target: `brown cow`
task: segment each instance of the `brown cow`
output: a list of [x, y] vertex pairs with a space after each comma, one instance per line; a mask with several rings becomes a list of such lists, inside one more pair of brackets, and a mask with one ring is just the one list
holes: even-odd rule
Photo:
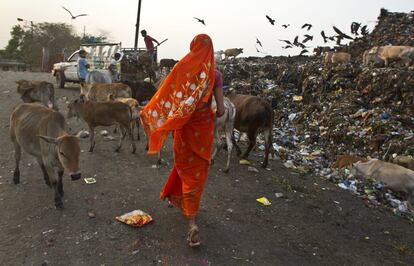
[[[24, 103], [15, 107], [10, 117], [10, 136], [14, 146], [16, 163], [13, 180], [16, 185], [20, 182], [20, 177], [19, 164], [21, 156], [21, 149], [35, 157], [40, 166], [43, 173], [45, 182], [49, 187], [53, 187], [55, 194], [55, 204], [56, 208], [62, 208], [63, 204], [61, 198], [64, 193], [62, 179], [65, 170], [67, 170], [73, 181], [82, 178], [79, 169], [80, 142], [79, 138], [67, 134], [65, 130], [65, 120], [62, 114], [54, 110], [45, 107], [37, 103]], [[57, 178], [56, 180], [54, 169], [57, 168]]]
[[20, 80], [16, 82], [18, 84], [17, 91], [21, 96], [21, 99], [26, 103], [40, 102], [45, 106], [53, 109], [58, 110], [55, 100], [54, 93], [54, 88], [53, 84], [45, 81], [34, 81]]
[[[259, 132], [263, 132], [265, 136], [265, 157], [261, 167], [266, 167], [268, 163], [268, 156], [272, 146], [272, 135], [273, 115], [273, 111], [270, 104], [266, 101], [256, 96], [235, 94], [231, 94], [229, 98], [236, 108], [236, 114], [234, 128], [242, 132], [246, 132], [249, 139], [249, 146], [241, 158], [247, 158], [250, 152], [256, 144], [256, 138]], [[241, 154], [240, 148], [234, 143], [238, 154]]]
[[95, 144], [94, 137], [94, 129], [98, 126], [106, 126], [119, 125], [121, 129], [121, 135], [119, 145], [115, 151], [119, 152], [126, 134], [128, 134], [131, 141], [132, 153], [135, 153], [136, 149], [135, 142], [134, 142], [130, 124], [132, 116], [131, 108], [128, 105], [121, 102], [96, 102], [88, 101], [84, 102], [82, 98], [78, 100], [73, 101], [69, 104], [67, 117], [70, 118], [75, 117], [80, 118], [85, 121], [88, 125], [90, 133], [90, 147], [89, 152], [93, 152]]
[[406, 66], [408, 66], [412, 64], [412, 59], [411, 59], [414, 54], [414, 47], [408, 46], [393, 46], [389, 45], [391, 46], [382, 46], [378, 48], [377, 54], [383, 61], [384, 59], [385, 66], [388, 66], [389, 62], [392, 61], [396, 61], [400, 60], [404, 62]]
[[384, 182], [391, 190], [399, 192], [400, 191], [407, 193], [408, 197], [408, 200], [413, 206], [414, 202], [414, 171], [398, 165], [396, 164], [386, 162], [376, 159], [372, 159], [367, 162], [359, 162], [355, 163], [351, 169], [351, 173], [354, 175], [361, 175], [367, 178], [372, 178], [378, 181]]
[[131, 97], [132, 93], [131, 88], [127, 84], [119, 83], [114, 83], [108, 84], [104, 83], [88, 84], [81, 83], [81, 89], [80, 94], [85, 96], [86, 100], [97, 102], [104, 102], [108, 100], [108, 95], [113, 95], [113, 97], [118, 98], [118, 97], [125, 98]]
[[339, 64], [345, 64], [350, 62], [351, 60], [351, 56], [349, 53], [343, 52], [326, 52], [324, 60], [325, 66], [327, 66]]
[[232, 56], [234, 58], [240, 54], [243, 53], [243, 48], [230, 48], [232, 49], [227, 49], [224, 51], [225, 59], [226, 60], [230, 58]]

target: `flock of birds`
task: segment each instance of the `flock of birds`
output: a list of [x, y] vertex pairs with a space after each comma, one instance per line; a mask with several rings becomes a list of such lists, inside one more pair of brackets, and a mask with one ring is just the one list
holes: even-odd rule
[[[285, 46], [281, 47], [284, 49], [289, 49], [294, 47], [298, 47], [302, 49], [299, 55], [303, 55], [309, 52], [306, 48], [310, 48], [304, 44], [310, 41], [313, 41], [314, 37], [313, 35], [305, 34], [304, 33], [302, 41], [299, 41], [299, 35], [296, 36], [293, 41], [287, 40], [279, 40], [285, 43]], [[329, 36], [326, 35], [324, 30], [321, 31], [320, 34], [323, 39], [324, 43], [336, 40], [336, 45], [341, 45], [342, 40], [346, 39], [353, 40], [354, 38], [344, 33], [333, 25], [333, 29], [337, 35]], [[363, 37], [368, 34], [368, 30], [367, 25], [362, 26], [362, 23], [352, 22], [351, 27], [351, 34], [358, 36], [360, 33]], [[66, 8], [62, 6], [63, 9], [67, 11], [70, 15], [72, 20], [82, 16], [88, 16], [88, 14], [73, 15], [71, 11]], [[266, 54], [262, 51], [257, 47], [259, 46], [263, 48], [261, 41], [256, 37], [256, 52]], [[306, 31], [310, 31], [313, 25], [309, 23], [306, 23], [302, 25], [301, 29], [305, 29]], [[269, 23], [274, 26], [277, 21], [266, 14], [266, 17]], [[193, 18], [205, 26], [206, 26], [205, 20], [195, 17]], [[291, 24], [282, 24], [281, 26], [285, 29], [289, 28]]]
[[[285, 46], [282, 46], [283, 49], [288, 49], [298, 47], [302, 49], [299, 55], [303, 55], [309, 52], [306, 45], [309, 41], [313, 41], [314, 36], [309, 34], [304, 34], [302, 41], [299, 40], [300, 36], [298, 34], [293, 41], [287, 40], [278, 40], [285, 43]], [[337, 46], [342, 44], [343, 39], [354, 40], [354, 38], [346, 34], [339, 29], [333, 25], [333, 29], [337, 35], [329, 36], [328, 37], [323, 29], [320, 33], [324, 43], [332, 42], [336, 41]], [[362, 23], [352, 22], [351, 27], [351, 34], [355, 36], [359, 36], [360, 35], [364, 36], [369, 33], [367, 24], [362, 26]], [[256, 36], [256, 51], [259, 53], [267, 54], [258, 48], [264, 48], [261, 42]], [[302, 25], [301, 29], [305, 30], [308, 32], [312, 29], [313, 25], [309, 23], [306, 23]], [[266, 17], [269, 23], [274, 26], [277, 21], [266, 14]], [[195, 17], [193, 18], [205, 26], [206, 25], [205, 20]], [[289, 24], [282, 24], [281, 26], [285, 29], [291, 26]]]
[[[304, 37], [302, 41], [299, 40], [300, 36], [298, 34], [293, 41], [287, 40], [279, 40], [285, 43], [285, 46], [281, 47], [284, 49], [289, 49], [294, 47], [298, 47], [302, 49], [299, 55], [303, 55], [309, 52], [306, 48], [310, 48], [304, 44], [310, 41], [313, 41], [314, 37], [313, 35], [305, 34], [302, 36]], [[324, 43], [327, 43], [331, 41], [336, 41], [336, 45], [342, 45], [341, 42], [345, 39], [353, 40], [354, 38], [346, 34], [339, 29], [333, 25], [333, 30], [335, 31], [336, 35], [331, 36], [327, 36], [324, 30], [321, 31], [320, 34], [323, 39]], [[362, 26], [362, 23], [352, 22], [351, 27], [351, 34], [358, 36], [361, 34], [363, 37], [369, 33], [367, 25]], [[302, 25], [301, 29], [305, 29], [306, 31], [310, 31], [313, 25], [309, 23], [306, 23]], [[270, 24], [274, 26], [276, 21], [272, 18], [266, 14], [266, 17]], [[289, 24], [282, 24], [282, 28], [286, 29], [291, 25]], [[256, 44], [262, 47], [262, 45], [258, 38], [256, 38]], [[257, 46], [256, 47], [256, 51], [260, 52]]]

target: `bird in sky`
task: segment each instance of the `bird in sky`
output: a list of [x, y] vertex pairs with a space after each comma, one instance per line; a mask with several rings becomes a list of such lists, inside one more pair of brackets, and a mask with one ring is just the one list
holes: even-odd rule
[[297, 46], [298, 46], [299, 42], [298, 41], [299, 36], [296, 36], [293, 42], [294, 45]]
[[284, 42], [288, 45], [292, 45], [292, 43], [288, 40], [282, 40], [280, 39], [278, 40]]
[[283, 24], [282, 27], [286, 29], [287, 28], [291, 25], [289, 24]]
[[84, 16], [88, 16], [88, 14], [80, 14], [75, 16], [70, 12], [72, 11], [70, 11], [66, 8], [62, 6], [63, 9], [67, 11], [70, 15], [72, 20], [77, 18], [78, 17]]
[[364, 36], [368, 34], [369, 32], [367, 28], [367, 25], [366, 25], [362, 27], [361, 30], [361, 34]]
[[263, 47], [259, 39], [257, 37], [256, 39], [256, 43], [261, 47]]
[[302, 29], [307, 28], [307, 32], [308, 31], [312, 28], [312, 25], [308, 23], [306, 23], [301, 27]]
[[306, 34], [304, 35], [305, 39], [301, 42], [303, 43], [307, 43], [305, 42], [312, 41], [313, 40], [313, 36]]
[[196, 17], [193, 18], [196, 19], [196, 20], [204, 25], [206, 25], [204, 19], [200, 19]]
[[275, 20], [270, 17], [267, 15], [266, 16], [266, 17], [271, 24], [274, 25], [275, 24]]
[[292, 45], [287, 45], [282, 47], [284, 49], [294, 48], [293, 47]]
[[321, 35], [324, 41], [324, 43], [328, 43], [327, 42], [328, 37], [326, 36], [324, 31], [322, 29], [321, 34]]
[[306, 49], [304, 49], [300, 52], [299, 56], [305, 55], [303, 54], [310, 52]]
[[339, 35], [340, 38], [341, 36], [341, 39], [345, 39], [343, 38], [353, 40], [353, 38], [348, 35], [347, 35], [338, 29], [337, 27], [333, 26], [334, 31]]
[[355, 35], [358, 35], [358, 31], [361, 25], [361, 23], [353, 22], [352, 21], [351, 28], [351, 33]]

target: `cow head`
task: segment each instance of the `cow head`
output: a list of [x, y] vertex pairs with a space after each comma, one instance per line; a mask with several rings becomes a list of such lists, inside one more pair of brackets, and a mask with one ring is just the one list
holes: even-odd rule
[[57, 138], [50, 137], [46, 136], [38, 136], [41, 140], [56, 146], [57, 156], [59, 161], [63, 167], [69, 174], [72, 180], [77, 180], [81, 178], [81, 175], [79, 166], [80, 146], [80, 142], [79, 138], [74, 136], [68, 135], [64, 135]]
[[69, 103], [68, 108], [67, 118], [69, 119], [73, 117], [75, 117], [79, 118], [79, 110], [81, 106], [84, 102], [84, 96], [82, 95], [81, 94], [80, 99], [77, 99]]
[[21, 80], [16, 82], [18, 84], [17, 91], [21, 95], [21, 99], [26, 103], [39, 102], [51, 109], [58, 110], [58, 108], [55, 102], [54, 93], [54, 89], [53, 84], [44, 81], [38, 82], [32, 82], [25, 80]]

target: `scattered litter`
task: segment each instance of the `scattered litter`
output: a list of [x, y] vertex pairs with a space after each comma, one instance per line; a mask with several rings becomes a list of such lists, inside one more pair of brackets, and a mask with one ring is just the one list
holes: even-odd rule
[[251, 165], [250, 161], [246, 160], [247, 159], [243, 159], [241, 160], [240, 161], [240, 165]]
[[101, 136], [105, 136], [104, 137], [109, 135], [109, 132], [106, 130], [101, 130], [100, 133]]
[[89, 218], [91, 218], [91, 219], [96, 217], [96, 213], [93, 211], [88, 211], [88, 213], [87, 213]]
[[262, 197], [255, 200], [257, 201], [265, 206], [267, 206], [271, 205], [271, 203], [266, 197]]
[[123, 223], [130, 225], [134, 227], [141, 227], [149, 223], [153, 220], [151, 216], [148, 214], [140, 210], [136, 210], [129, 212], [120, 216], [115, 217], [115, 219]]
[[285, 195], [283, 193], [275, 193], [276, 198], [281, 198]]
[[91, 177], [87, 178], [84, 178], [85, 183], [88, 184], [95, 184], [97, 182], [95, 178]]
[[115, 137], [111, 136], [105, 136], [104, 139], [110, 141], [112, 141], [116, 139]]
[[248, 171], [251, 172], [259, 173], [259, 170], [257, 168], [250, 166], [248, 166]]

